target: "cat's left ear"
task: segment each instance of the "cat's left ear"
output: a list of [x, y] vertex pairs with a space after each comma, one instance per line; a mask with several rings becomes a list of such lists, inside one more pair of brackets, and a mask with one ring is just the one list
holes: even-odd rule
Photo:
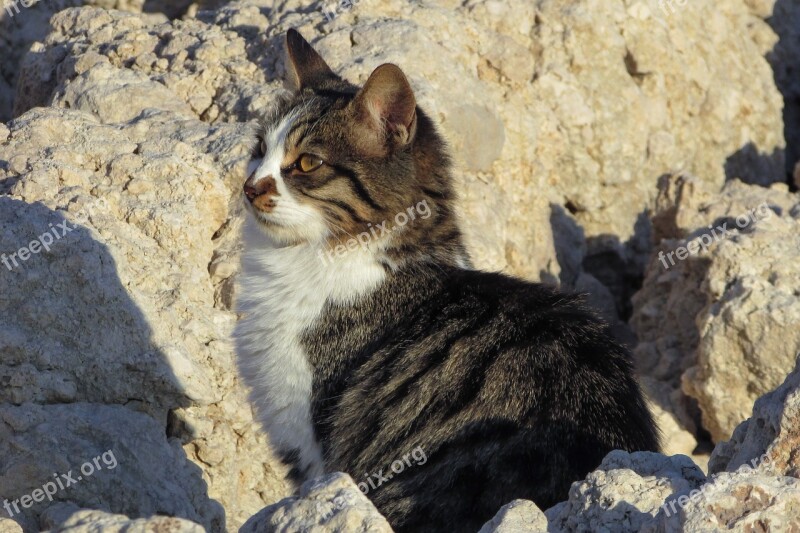
[[321, 87], [327, 79], [339, 79], [324, 60], [302, 36], [298, 31], [291, 29], [286, 32], [286, 48], [294, 87], [298, 90], [308, 87], [312, 88]]
[[391, 64], [383, 64], [375, 69], [364, 86], [356, 96], [351, 105], [353, 109], [359, 132], [359, 144], [368, 151], [377, 155], [384, 155], [389, 149], [405, 146], [413, 140], [416, 127], [416, 101], [411, 87], [406, 77], [398, 66]]

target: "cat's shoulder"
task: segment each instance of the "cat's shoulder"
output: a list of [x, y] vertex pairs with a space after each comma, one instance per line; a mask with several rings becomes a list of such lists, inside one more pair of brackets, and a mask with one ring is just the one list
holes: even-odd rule
[[453, 297], [467, 299], [503, 314], [506, 319], [521, 326], [532, 326], [538, 324], [545, 324], [554, 329], [578, 329], [599, 331], [608, 327], [606, 321], [593, 309], [588, 305], [586, 295], [563, 289], [552, 285], [523, 279], [503, 273], [460, 269], [449, 275], [447, 290]]

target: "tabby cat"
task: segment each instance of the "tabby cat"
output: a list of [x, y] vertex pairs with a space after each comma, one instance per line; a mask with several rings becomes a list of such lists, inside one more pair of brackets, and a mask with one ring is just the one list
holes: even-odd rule
[[[287, 68], [296, 88], [263, 121], [243, 191], [248, 215], [236, 306], [242, 316], [235, 332], [241, 376], [252, 389], [251, 400], [274, 445], [298, 482], [334, 471], [348, 472], [398, 531], [477, 531], [501, 506], [517, 498], [530, 499], [544, 509], [566, 498], [571, 482], [585, 477], [610, 450], [658, 450], [657, 431], [632, 372], [629, 353], [610, 337], [607, 325], [576, 296], [499, 273], [472, 269], [455, 213], [455, 194], [447, 146], [428, 115], [417, 106], [410, 84], [397, 65], [378, 66], [361, 89], [337, 76], [298, 32], [291, 30], [286, 35]], [[426, 461], [408, 460], [413, 449]]]

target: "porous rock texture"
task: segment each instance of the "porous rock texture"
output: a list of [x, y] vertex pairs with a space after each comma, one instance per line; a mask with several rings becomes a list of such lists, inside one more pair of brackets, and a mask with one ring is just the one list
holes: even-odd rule
[[83, 510], [72, 504], [61, 503], [53, 506], [42, 516], [41, 526], [51, 533], [86, 533], [90, 532], [123, 533], [202, 533], [206, 531], [202, 526], [184, 519], [164, 516], [155, 516], [137, 519], [130, 519], [123, 515], [115, 514], [94, 510]]
[[287, 498], [264, 509], [255, 515], [242, 526], [238, 533], [274, 533], [295, 531], [337, 533], [363, 532], [378, 533], [392, 533], [390, 525], [355, 484], [350, 476], [340, 473], [335, 473], [307, 482], [301, 487], [297, 496]]
[[[702, 181], [683, 175], [662, 178], [653, 218], [654, 233], [660, 242], [651, 258], [641, 290], [633, 297], [634, 311], [631, 323], [640, 340], [635, 353], [648, 392], [660, 408], [674, 415], [678, 425], [697, 435], [700, 429], [708, 431], [715, 442], [728, 439], [736, 426], [748, 417], [755, 399], [778, 386], [792, 369], [800, 347], [800, 197], [781, 183], [768, 188], [748, 185], [736, 180], [727, 182], [720, 192], [712, 192]], [[697, 241], [695, 254], [676, 255], [676, 250]], [[699, 242], [711, 243], [699, 248]]]
[[[778, 388], [758, 399], [753, 408], [752, 416], [736, 428], [730, 440], [722, 443], [716, 447], [709, 461], [709, 471], [713, 473], [721, 471], [731, 471], [749, 463], [762, 473], [800, 478], [800, 355], [794, 370]], [[752, 464], [753, 459], [757, 460], [756, 465]]]
[[[319, 1], [160, 2], [59, 0], [39, 3], [12, 16], [0, 14], [0, 183], [0, 253], [38, 248], [10, 269], [0, 265], [0, 499], [27, 495], [47, 481], [112, 449], [120, 466], [102, 470], [13, 517], [28, 530], [135, 530], [168, 527], [235, 531], [265, 505], [248, 527], [341, 529], [366, 522], [388, 528], [344, 475], [309, 483], [296, 498], [278, 502], [291, 492], [245, 399], [228, 339], [235, 316], [230, 312], [241, 216], [240, 191], [252, 136], [245, 122], [268, 107], [283, 85], [282, 34], [293, 26], [310, 38], [336, 71], [359, 83], [382, 62], [397, 62], [407, 73], [421, 104], [441, 126], [455, 152], [467, 239], [478, 266], [579, 288], [613, 321], [628, 316], [635, 281], [648, 269], [635, 303], [632, 324], [643, 341], [636, 353], [670, 450], [689, 454], [704, 430], [720, 441], [748, 414], [755, 398], [777, 385], [790, 369], [797, 301], [797, 198], [781, 186], [763, 187], [785, 179], [783, 98], [791, 91], [792, 33], [768, 14], [798, 12], [786, 2], [747, 0], [672, 2], [578, 0], [360, 1], [347, 10]], [[672, 495], [697, 489], [703, 474], [685, 458], [615, 453], [570, 492], [570, 499], [543, 514], [531, 502], [517, 502], [502, 509], [483, 530], [509, 531], [518, 525], [596, 531], [685, 523], [710, 524], [706, 508], [691, 507], [667, 517], [659, 507]], [[711, 459], [717, 472], [771, 445], [788, 466], [779, 473], [796, 476], [797, 441], [775, 408], [762, 405], [754, 420]], [[735, 217], [765, 199], [773, 216], [663, 273], [650, 246], [670, 247], [720, 217]], [[713, 482], [721, 516], [745, 517], [755, 494], [774, 495], [773, 515], [794, 506], [796, 484], [769, 472], [722, 475]], [[794, 395], [796, 383], [771, 398], [770, 406]], [[178, 517], [182, 522], [137, 521], [153, 514]], [[352, 495], [355, 508], [336, 504], [336, 495]]]
[[61, 16], [43, 44], [35, 44], [20, 70], [15, 113], [49, 102], [55, 86], [81, 74], [87, 67], [72, 68], [76, 55], [88, 62], [103, 56], [114, 66], [140, 72], [164, 85], [207, 121], [247, 119], [271, 101], [284, 70], [279, 54], [282, 32], [293, 26], [311, 37], [335, 70], [360, 83], [378, 63], [393, 61], [406, 69], [421, 103], [439, 120], [453, 145], [461, 169], [463, 205], [470, 244], [479, 265], [592, 289], [600, 300], [611, 298], [610, 309], [620, 311], [630, 272], [640, 272], [648, 243], [645, 209], [653, 203], [655, 178], [674, 169], [692, 172], [718, 187], [730, 172], [762, 184], [783, 179], [781, 101], [764, 54], [775, 38], [770, 28], [738, 2], [693, 2], [672, 11], [644, 2], [545, 1], [535, 6], [526, 0], [411, 3], [362, 0], [349, 9], [337, 9], [332, 21], [324, 14], [330, 6], [322, 1], [273, 6], [273, 2], [238, 2], [176, 22], [159, 24], [151, 17], [124, 20], [120, 15], [88, 16], [78, 23]]
[[688, 457], [680, 455], [669, 457], [649, 452], [637, 452], [630, 454], [620, 451], [614, 451], [607, 455], [599, 467], [582, 481], [574, 483], [570, 490], [569, 499], [547, 510], [546, 514], [549, 524], [558, 531], [641, 531], [645, 525], [650, 523], [667, 497], [677, 492], [690, 491], [699, 487], [705, 480], [705, 475]]
[[514, 500], [500, 509], [493, 519], [483, 525], [479, 533], [514, 533], [522, 531], [537, 532], [546, 532], [548, 527], [546, 515], [532, 502], [525, 500]]
[[[55, 498], [91, 508], [102, 503], [109, 510], [135, 517], [161, 512], [196, 521], [213, 532], [236, 527], [257, 510], [285, 495], [282, 470], [274, 460], [237, 379], [229, 334], [236, 317], [216, 301], [214, 281], [225, 272], [225, 266], [214, 266], [216, 233], [224, 234], [231, 191], [225, 183], [239, 180], [233, 168], [246, 160], [239, 124], [210, 126], [194, 117], [188, 109], [163, 100], [159, 86], [130, 71], [121, 98], [135, 87], [140, 108], [135, 118], [119, 121], [115, 109], [109, 124], [103, 107], [83, 111], [80, 102], [103, 101], [120, 88], [90, 83], [105, 76], [107, 65], [94, 68], [77, 106], [34, 109], [10, 124], [10, 137], [0, 145], [0, 183], [7, 195], [0, 197], [0, 249], [9, 255], [37, 240], [49, 245], [0, 273], [0, 354], [2, 457], [0, 461], [0, 497], [17, 498], [48, 480], [54, 472], [65, 472], [109, 449], [118, 454], [120, 465], [107, 483], [125, 488], [103, 491], [93, 478], [59, 492]], [[39, 503], [16, 517], [32, 530], [47, 505]], [[171, 480], [171, 486], [159, 489], [158, 479]]]

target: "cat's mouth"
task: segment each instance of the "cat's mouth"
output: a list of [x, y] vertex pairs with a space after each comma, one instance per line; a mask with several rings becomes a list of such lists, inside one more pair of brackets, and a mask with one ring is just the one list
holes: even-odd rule
[[317, 242], [329, 232], [322, 218], [299, 206], [285, 205], [281, 206], [275, 205], [268, 211], [262, 210], [251, 202], [245, 201], [246, 209], [259, 229], [269, 240], [281, 245], [292, 245], [307, 242]]
[[248, 204], [248, 210], [256, 221], [261, 225], [268, 227], [277, 227], [288, 228], [291, 226], [284, 220], [270, 211], [265, 211], [251, 204]]

